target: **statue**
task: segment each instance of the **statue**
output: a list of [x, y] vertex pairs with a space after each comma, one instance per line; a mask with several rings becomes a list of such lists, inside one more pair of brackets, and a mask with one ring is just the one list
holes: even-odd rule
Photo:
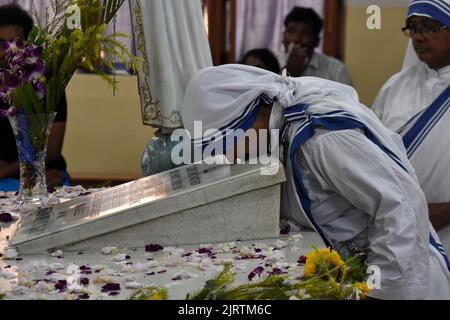
[[171, 157], [171, 151], [174, 146], [170, 136], [173, 130], [182, 127], [180, 107], [183, 99], [186, 86], [195, 72], [212, 65], [212, 59], [202, 13], [201, 0], [130, 0], [130, 8], [135, 39], [136, 54], [143, 60], [142, 70], [138, 74], [143, 123], [159, 129], [155, 137], [149, 144], [143, 155], [142, 167], [144, 176], [152, 175], [173, 168]]

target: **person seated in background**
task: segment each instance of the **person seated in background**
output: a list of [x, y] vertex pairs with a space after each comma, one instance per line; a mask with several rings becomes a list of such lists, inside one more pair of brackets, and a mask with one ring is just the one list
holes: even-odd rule
[[[321, 236], [326, 246], [336, 249], [342, 256], [347, 257], [358, 251], [367, 254], [366, 264], [380, 267], [381, 277], [381, 288], [376, 288], [372, 293], [372, 298], [385, 299], [450, 299], [450, 264], [445, 253], [439, 246], [439, 239], [429, 221], [426, 200], [398, 135], [385, 128], [373, 112], [360, 104], [357, 93], [352, 87], [323, 79], [308, 77], [293, 78], [280, 76], [262, 69], [243, 65], [225, 65], [205, 69], [196, 74], [189, 83], [182, 106], [182, 116], [185, 128], [195, 140], [195, 144], [209, 149], [229, 151], [236, 147], [236, 143], [247, 144], [247, 139], [236, 140], [235, 132], [242, 131], [258, 136], [265, 134], [262, 129], [279, 130], [280, 142], [270, 141], [269, 153], [280, 158], [284, 165], [287, 179], [282, 192], [282, 213], [283, 217], [314, 229]], [[202, 138], [194, 134], [201, 128], [203, 134]], [[283, 150], [279, 151], [276, 145], [280, 145]]]
[[279, 74], [281, 73], [281, 68], [277, 58], [269, 49], [264, 48], [262, 49], [255, 49], [251, 50], [244, 54], [243, 58], [242, 58], [240, 63], [243, 64], [252, 66], [260, 68]]
[[408, 68], [395, 75], [384, 85], [373, 105], [373, 109], [385, 125], [392, 130], [399, 132], [403, 139], [411, 162], [416, 172], [429, 204], [430, 218], [439, 235], [446, 250], [450, 250], [450, 136], [449, 132], [450, 120], [450, 0], [439, 0], [417, 1], [411, 1], [404, 31], [406, 35], [412, 39], [414, 49], [420, 61]]
[[[57, 110], [57, 115], [49, 137], [47, 155], [47, 183], [52, 186], [69, 185], [70, 181], [65, 160], [62, 155], [62, 151], [67, 119], [67, 102], [65, 96], [59, 104]], [[0, 117], [0, 191], [17, 191], [19, 188], [19, 169], [18, 154], [14, 136], [9, 120], [5, 117]], [[34, 23], [32, 17], [24, 10], [18, 6], [11, 4], [12, 5], [0, 6], [0, 61], [4, 55], [1, 46], [5, 41], [10, 41], [17, 38], [21, 38], [26, 39], [32, 30]], [[6, 110], [10, 107], [2, 101], [0, 101], [0, 108]]]
[[314, 51], [319, 45], [321, 40], [320, 35], [323, 28], [323, 19], [311, 8], [296, 7], [285, 17], [285, 27], [283, 44], [285, 50], [280, 56], [280, 64], [282, 68], [286, 68], [289, 74], [294, 77], [309, 76], [317, 77], [338, 82], [352, 86], [353, 85], [351, 77], [345, 65], [337, 59]]

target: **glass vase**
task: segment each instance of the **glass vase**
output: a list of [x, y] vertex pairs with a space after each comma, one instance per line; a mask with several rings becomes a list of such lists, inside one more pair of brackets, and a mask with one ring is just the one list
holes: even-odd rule
[[46, 159], [48, 138], [56, 115], [56, 113], [42, 114], [28, 114], [23, 112], [19, 112], [8, 116], [15, 138], [18, 152], [20, 171], [20, 185], [17, 200], [17, 204], [42, 204], [48, 199], [48, 195], [46, 179]]

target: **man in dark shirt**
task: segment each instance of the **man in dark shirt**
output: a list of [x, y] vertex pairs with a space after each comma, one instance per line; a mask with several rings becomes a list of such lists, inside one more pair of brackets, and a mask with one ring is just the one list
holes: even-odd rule
[[[69, 179], [66, 170], [66, 163], [62, 155], [62, 150], [66, 126], [67, 114], [67, 102], [65, 96], [57, 107], [57, 115], [49, 137], [47, 156], [47, 183], [54, 186], [58, 186], [64, 183], [67, 184]], [[18, 159], [18, 154], [13, 133], [8, 118], [0, 118], [0, 191], [12, 191], [18, 189], [19, 168]], [[5, 41], [9, 41], [18, 38], [27, 38], [33, 27], [34, 22], [28, 13], [16, 5], [7, 5], [5, 6], [0, 6], [0, 45]], [[0, 108], [5, 109], [9, 109], [8, 105], [0, 102]], [[3, 55], [0, 47], [0, 61]]]

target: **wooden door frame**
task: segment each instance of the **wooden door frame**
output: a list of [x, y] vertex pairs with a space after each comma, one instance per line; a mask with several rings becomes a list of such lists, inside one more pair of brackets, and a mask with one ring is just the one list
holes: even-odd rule
[[345, 21], [344, 16], [344, 5], [343, 0], [325, 0], [324, 20], [323, 41], [323, 52], [327, 55], [338, 58], [343, 59], [343, 45], [344, 25]]

